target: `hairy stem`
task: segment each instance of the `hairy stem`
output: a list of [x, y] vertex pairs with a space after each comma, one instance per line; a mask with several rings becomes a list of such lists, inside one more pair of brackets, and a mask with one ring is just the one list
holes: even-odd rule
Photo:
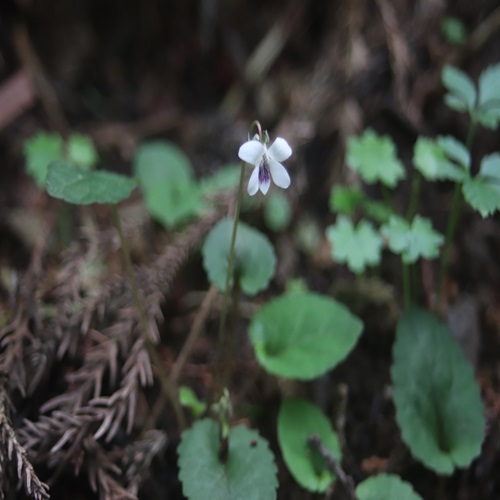
[[155, 346], [151, 340], [148, 331], [148, 327], [143, 305], [140, 298], [136, 276], [133, 270], [129, 247], [123, 232], [116, 204], [111, 204], [110, 208], [112, 215], [114, 224], [117, 230], [119, 237], [127, 274], [131, 287], [133, 301], [138, 315], [140, 329], [143, 339], [144, 344], [150, 357], [152, 364], [161, 384], [162, 390], [165, 395], [170, 401], [174, 410], [178, 425], [181, 431], [185, 429], [186, 424], [183, 412], [178, 397], [178, 392], [175, 384], [171, 381], [162, 364]]

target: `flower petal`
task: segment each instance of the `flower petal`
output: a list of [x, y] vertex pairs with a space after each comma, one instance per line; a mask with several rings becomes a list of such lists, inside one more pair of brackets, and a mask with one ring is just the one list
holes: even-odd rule
[[240, 147], [238, 155], [240, 159], [250, 164], [255, 165], [259, 164], [262, 156], [265, 151], [265, 146], [259, 141], [251, 140], [246, 142]]
[[260, 183], [260, 189], [263, 194], [266, 195], [268, 191], [271, 184], [271, 180], [269, 179], [266, 180]]
[[269, 166], [272, 178], [274, 183], [278, 186], [285, 189], [289, 187], [291, 182], [290, 177], [287, 171], [283, 165], [277, 162], [272, 159], [269, 159]]
[[292, 154], [292, 150], [285, 139], [278, 137], [267, 151], [269, 157], [277, 162], [281, 162], [289, 158]]
[[259, 172], [259, 166], [258, 166], [253, 169], [253, 170], [249, 180], [247, 191], [250, 196], [252, 196], [256, 194], [259, 188], [259, 182], [258, 178]]

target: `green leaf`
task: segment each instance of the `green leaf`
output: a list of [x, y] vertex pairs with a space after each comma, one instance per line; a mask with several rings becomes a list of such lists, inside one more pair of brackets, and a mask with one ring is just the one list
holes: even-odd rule
[[468, 111], [470, 114], [475, 109], [477, 96], [475, 86], [471, 79], [462, 71], [450, 65], [444, 65], [442, 72], [442, 82], [449, 93], [445, 97], [445, 102], [453, 109], [459, 111]]
[[78, 167], [85, 169], [90, 169], [94, 167], [98, 159], [98, 155], [93, 142], [91, 138], [88, 136], [80, 134], [72, 134], [69, 138], [67, 145], [68, 159], [75, 163]]
[[500, 105], [500, 64], [496, 64], [488, 67], [480, 75], [478, 84], [479, 90], [479, 107], [485, 107], [493, 105], [497, 107]]
[[[257, 230], [239, 221], [236, 239], [233, 261], [233, 280], [235, 273], [239, 276], [239, 280], [242, 290], [249, 295], [255, 295], [266, 288], [274, 274], [276, 266], [276, 257], [272, 246], [266, 236]], [[233, 228], [233, 219], [226, 219], [220, 221], [213, 227], [205, 241], [202, 251], [203, 255], [203, 264], [211, 283], [215, 284], [221, 291], [225, 291], [228, 259]]]
[[164, 224], [167, 228], [171, 228], [195, 215], [201, 207], [201, 198], [199, 189], [194, 180], [190, 163], [186, 156], [174, 144], [164, 141], [154, 141], [140, 145], [135, 158], [134, 165], [135, 172], [139, 179], [141, 188], [144, 194], [147, 209], [151, 216]]
[[436, 319], [433, 315], [419, 309], [411, 309], [405, 312], [398, 323], [396, 341], [394, 345], [391, 372], [397, 421], [402, 433], [402, 437], [414, 456], [439, 474], [451, 474], [456, 467], [467, 467], [480, 452], [485, 430], [482, 404], [478, 385], [474, 378], [473, 370], [462, 351], [453, 339], [447, 326]]
[[351, 314], [345, 306], [328, 297], [308, 292], [289, 292], [266, 303], [253, 317], [249, 326], [249, 334], [259, 363], [269, 372], [286, 378], [308, 380], [315, 378], [327, 372], [343, 360], [355, 346], [363, 327], [361, 320]]
[[444, 18], [441, 24], [441, 30], [443, 35], [448, 42], [452, 44], [459, 45], [465, 43], [467, 36], [467, 32], [466, 28], [464, 24], [459, 18], [449, 16]]
[[430, 220], [416, 215], [413, 220], [411, 225], [403, 218], [396, 216], [392, 216], [387, 224], [382, 225], [381, 231], [388, 240], [389, 249], [397, 254], [401, 254], [403, 262], [408, 263], [412, 263], [417, 261], [421, 257], [428, 259], [436, 258], [439, 254], [439, 248], [445, 239], [440, 234], [433, 230], [432, 225]]
[[391, 474], [379, 474], [368, 478], [356, 486], [356, 496], [358, 500], [422, 500], [422, 497], [415, 492], [411, 484], [402, 480], [399, 476]]
[[468, 174], [468, 168], [470, 161], [469, 153], [461, 143], [450, 137], [443, 137], [435, 140], [419, 137], [415, 145], [414, 151], [413, 162], [416, 168], [426, 179], [431, 181], [438, 180], [443, 180], [464, 181]]
[[315, 447], [309, 443], [309, 437], [318, 436], [324, 446], [339, 463], [341, 459], [341, 450], [338, 438], [329, 421], [317, 407], [303, 400], [297, 399], [285, 399], [281, 406], [278, 418], [278, 438], [283, 457], [288, 468], [298, 483], [305, 488], [314, 492], [325, 492], [336, 478], [328, 469], [324, 458]]
[[485, 127], [493, 130], [497, 128], [500, 121], [500, 105], [492, 105], [487, 108], [482, 108], [476, 111], [476, 118], [479, 123]]
[[479, 212], [484, 218], [500, 209], [500, 153], [494, 153], [483, 158], [481, 164], [479, 173], [474, 177], [466, 181], [463, 186], [463, 193], [465, 198], [473, 208]]
[[196, 418], [200, 417], [205, 411], [207, 406], [204, 402], [200, 401], [195, 392], [189, 387], [185, 386], [181, 386], [179, 389], [179, 400], [182, 406], [189, 408], [193, 414]]
[[333, 259], [341, 263], [346, 263], [351, 271], [358, 273], [362, 273], [366, 267], [376, 265], [380, 262], [382, 246], [383, 242], [381, 237], [370, 222], [363, 220], [355, 227], [349, 219], [343, 216], [339, 216], [335, 225], [330, 226], [325, 230], [332, 247], [332, 255]]
[[116, 203], [128, 197], [136, 185], [135, 180], [119, 174], [106, 171], [90, 171], [82, 170], [65, 161], [55, 161], [49, 167], [46, 182], [48, 193], [55, 198], [62, 199], [70, 203], [81, 205], [96, 203]]
[[264, 213], [264, 217], [267, 227], [272, 230], [277, 232], [282, 231], [287, 228], [290, 223], [292, 215], [292, 209], [289, 201], [286, 195], [281, 191], [273, 191], [265, 198]]
[[215, 195], [218, 193], [233, 190], [237, 188], [241, 171], [241, 165], [229, 165], [218, 169], [213, 175], [200, 179], [200, 190], [203, 196], [208, 197]]
[[383, 223], [387, 222], [391, 215], [393, 215], [393, 211], [391, 207], [388, 206], [383, 202], [367, 199], [363, 203], [363, 207], [367, 217], [369, 217], [379, 223]]
[[62, 158], [62, 153], [63, 141], [59, 135], [40, 132], [25, 141], [23, 149], [26, 160], [26, 167], [27, 171], [34, 179], [39, 187], [44, 187], [49, 164]]
[[358, 208], [365, 198], [364, 194], [361, 189], [357, 187], [339, 186], [333, 186], [330, 195], [329, 202], [329, 206], [332, 213], [346, 214], [350, 215]]
[[403, 165], [396, 155], [396, 148], [391, 138], [387, 136], [381, 136], [377, 134], [371, 129], [367, 129], [361, 136], [348, 138], [347, 147], [347, 162], [352, 169], [358, 172], [366, 183], [372, 184], [378, 181], [389, 187], [395, 187], [399, 180], [405, 178], [405, 171]]
[[453, 161], [463, 168], [467, 173], [470, 169], [471, 161], [470, 153], [466, 146], [461, 142], [451, 136], [440, 136], [437, 140], [438, 144], [449, 159]]
[[183, 486], [183, 494], [190, 500], [205, 500], [209, 499], [226, 500], [275, 500], [278, 483], [276, 476], [277, 470], [273, 455], [266, 440], [261, 437], [257, 432], [240, 425], [231, 429], [228, 442], [228, 453], [226, 462], [221, 462], [218, 457], [219, 443], [219, 431], [216, 422], [210, 419], [205, 419], [197, 422], [188, 430], [183, 433], [178, 450], [179, 477]]
[[495, 64], [497, 65], [490, 66], [481, 73], [479, 80], [479, 105], [476, 114], [477, 120], [484, 126], [491, 129], [496, 129], [500, 120], [500, 64]]

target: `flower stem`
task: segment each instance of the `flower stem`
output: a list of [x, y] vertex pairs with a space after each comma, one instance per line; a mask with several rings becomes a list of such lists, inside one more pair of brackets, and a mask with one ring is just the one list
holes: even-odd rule
[[217, 395], [222, 391], [226, 384], [229, 371], [228, 365], [230, 361], [229, 357], [230, 353], [226, 346], [226, 323], [228, 308], [229, 297], [231, 290], [231, 280], [233, 268], [234, 252], [241, 204], [243, 187], [245, 174], [245, 161], [242, 164], [236, 204], [232, 235], [228, 257], [228, 261], [225, 288], [220, 318], [216, 357], [215, 384], [215, 400], [218, 400]]
[[155, 371], [160, 381], [162, 389], [165, 395], [170, 401], [173, 407], [180, 430], [184, 430], [186, 426], [184, 415], [178, 398], [177, 389], [170, 379], [163, 366], [155, 346], [151, 340], [148, 333], [148, 327], [143, 305], [140, 298], [136, 276], [133, 270], [129, 247], [122, 228], [116, 204], [109, 204], [114, 224], [118, 233], [127, 274], [131, 287], [133, 301], [138, 315], [139, 325], [143, 340], [145, 346]]

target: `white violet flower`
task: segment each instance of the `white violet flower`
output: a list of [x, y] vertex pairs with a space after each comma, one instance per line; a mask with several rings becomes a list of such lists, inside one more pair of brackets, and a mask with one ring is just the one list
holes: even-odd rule
[[248, 194], [252, 196], [256, 194], [259, 188], [264, 195], [268, 192], [272, 179], [277, 186], [285, 189], [289, 187], [291, 181], [288, 173], [284, 166], [280, 163], [291, 156], [292, 150], [285, 139], [278, 137], [268, 149], [266, 144], [261, 142], [257, 139], [250, 140], [246, 142], [240, 147], [238, 157], [247, 163], [255, 166], [248, 183]]

